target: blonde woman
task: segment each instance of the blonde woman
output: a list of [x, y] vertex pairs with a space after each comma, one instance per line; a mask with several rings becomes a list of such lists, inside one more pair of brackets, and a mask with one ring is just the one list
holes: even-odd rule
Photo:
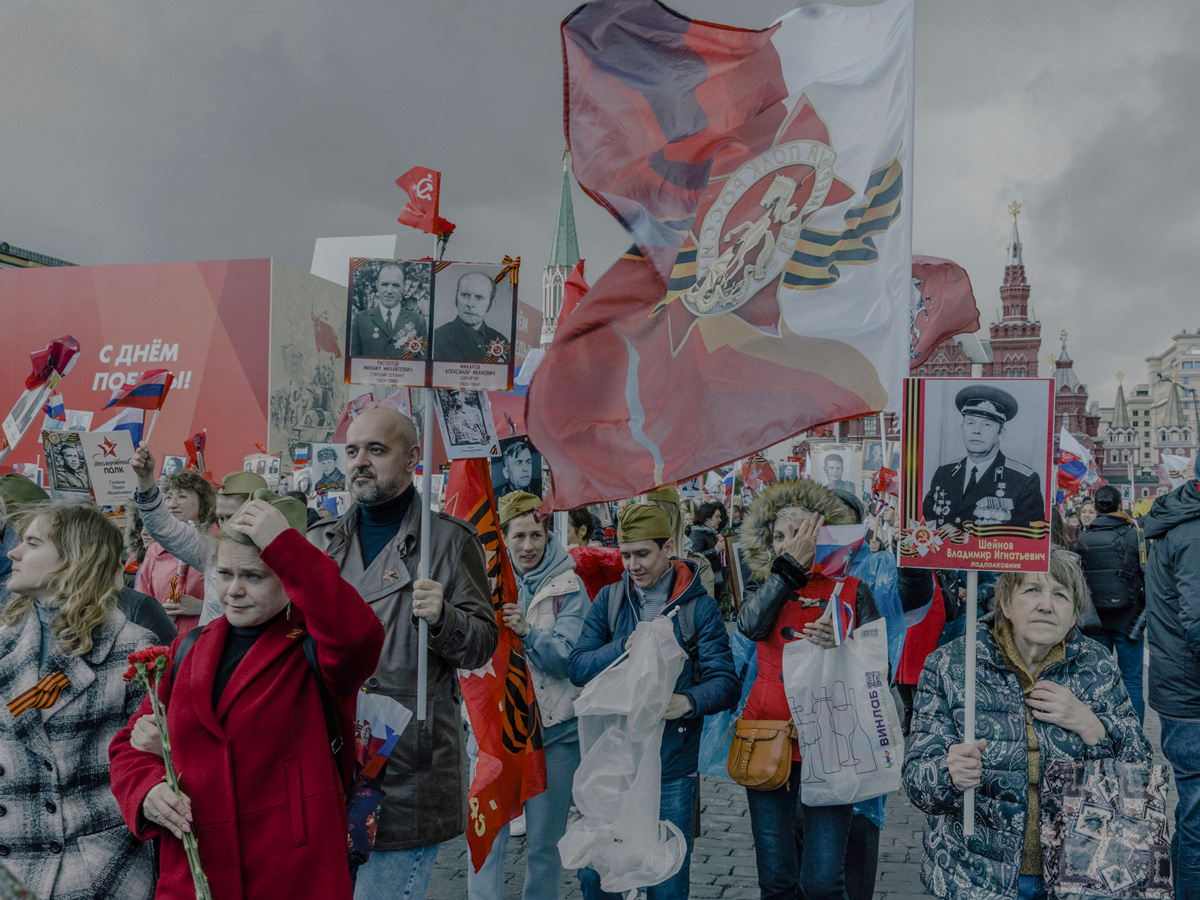
[[7, 586], [13, 596], [0, 616], [0, 698], [9, 708], [0, 715], [0, 861], [42, 900], [144, 900], [154, 893], [150, 850], [127, 832], [109, 786], [107, 745], [142, 702], [142, 690], [123, 681], [129, 654], [154, 642], [152, 633], [128, 621], [118, 607], [123, 551], [120, 532], [95, 506], [67, 503], [35, 505], [22, 511], [19, 543], [7, 554], [13, 565]]

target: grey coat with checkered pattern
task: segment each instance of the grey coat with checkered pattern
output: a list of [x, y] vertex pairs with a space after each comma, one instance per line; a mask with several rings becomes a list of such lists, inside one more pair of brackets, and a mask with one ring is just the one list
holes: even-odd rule
[[139, 706], [145, 691], [123, 681], [129, 653], [155, 643], [154, 634], [130, 622], [116, 608], [93, 633], [93, 649], [79, 657], [66, 657], [54, 648], [39, 667], [41, 626], [34, 610], [18, 625], [0, 627], [0, 702], [6, 704], [52, 672], [62, 671], [70, 682], [50, 709], [29, 709], [16, 716], [0, 705], [0, 861], [41, 900], [148, 900], [155, 892], [150, 848], [127, 831], [109, 786], [108, 744]]

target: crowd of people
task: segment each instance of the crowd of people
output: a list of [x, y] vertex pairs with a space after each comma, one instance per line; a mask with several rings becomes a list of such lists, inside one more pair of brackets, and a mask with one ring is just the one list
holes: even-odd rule
[[[896, 567], [894, 510], [864, 505], [860, 493], [803, 479], [775, 482], [742, 504], [683, 500], [674, 488], [566, 516], [566, 534], [555, 534], [539, 496], [519, 489], [497, 496], [497, 520], [517, 584], [516, 601], [496, 609], [483, 545], [471, 524], [434, 510], [425, 531], [413, 476], [422, 455], [413, 421], [393, 410], [373, 409], [355, 417], [347, 433], [345, 479], [354, 503], [339, 518], [307, 507], [305, 495], [276, 495], [259, 474], [235, 471], [216, 484], [190, 470], [157, 479], [150, 449], [135, 451], [138, 490], [120, 521], [81, 501], [56, 501], [23, 475], [0, 475], [0, 685], [6, 685], [0, 789], [0, 862], [43, 900], [195, 897], [183, 835], [192, 832], [214, 897], [420, 898], [426, 894], [440, 846], [467, 832], [470, 773], [482, 761], [464, 713], [458, 673], [487, 667], [504, 626], [517, 637], [537, 706], [547, 788], [523, 804], [525, 900], [557, 898], [562, 868], [558, 845], [567, 829], [581, 750], [575, 703], [582, 689], [621, 659], [643, 623], [668, 615], [685, 658], [663, 718], [658, 812], [684, 836], [688, 850], [674, 875], [646, 889], [651, 900], [689, 897], [691, 844], [699, 826], [700, 750], [706, 719], [730, 712], [761, 734], [768, 770], [744, 779], [761, 897], [866, 900], [873, 896], [886, 797], [838, 805], [810, 804], [792, 767], [803, 760], [783, 677], [785, 649], [793, 640], [833, 649], [835, 601], [849, 602], [859, 628], [881, 621], [907, 738], [902, 787], [928, 818], [922, 879], [938, 898], [1045, 897], [1039, 789], [1048, 762], [1111, 759], [1144, 766], [1152, 754], [1142, 730], [1147, 689], [1179, 796], [1171, 859], [1177, 898], [1200, 896], [1200, 479], [1159, 498], [1141, 518], [1125, 514], [1117, 491], [1103, 486], [1077, 511], [1056, 517], [1049, 573], [980, 575], [978, 631], [964, 636], [965, 573]], [[365, 697], [416, 711], [419, 671], [426, 677], [427, 715], [404, 726], [377, 782], [382, 795], [366, 860], [347, 855], [347, 800], [354, 793], [356, 712]], [[182, 793], [172, 791], [150, 697], [123, 677], [130, 652], [169, 644], [172, 666], [159, 685]], [[870, 537], [843, 582], [814, 567], [821, 526], [865, 524]], [[503, 827], [478, 871], [468, 864], [467, 893], [474, 900], [503, 897], [511, 826]], [[977, 651], [974, 740], [964, 739], [966, 641]], [[576, 873], [585, 898], [615, 897], [586, 866]], [[976, 796], [976, 832], [963, 834], [964, 797]], [[420, 621], [428, 630], [427, 668], [420, 663]], [[1148, 640], [1149, 680], [1141, 678]]]

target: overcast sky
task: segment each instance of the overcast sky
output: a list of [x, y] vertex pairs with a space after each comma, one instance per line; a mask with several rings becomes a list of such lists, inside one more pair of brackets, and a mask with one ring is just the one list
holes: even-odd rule
[[[316, 237], [394, 232], [405, 197], [392, 181], [413, 164], [443, 171], [442, 214], [459, 225], [447, 256], [475, 261], [522, 255], [526, 299], [537, 302], [559, 194], [563, 145], [559, 21], [575, 4], [556, 0], [268, 0], [165, 4], [139, 0], [8, 0], [0, 14], [0, 82], [6, 86], [0, 152], [3, 169], [0, 240], [82, 264], [271, 257], [308, 269]], [[1200, 187], [1193, 176], [1200, 123], [1200, 6], [1192, 0], [1007, 0], [989, 3], [918, 0], [914, 252], [951, 258], [968, 268], [985, 324], [994, 319], [1011, 221], [1005, 207], [1016, 198], [1034, 309], [1043, 324], [1043, 363], [1065, 328], [1078, 373], [1096, 399], [1111, 404], [1118, 369], [1144, 381], [1145, 356], [1165, 350], [1173, 333], [1200, 328]], [[622, 230], [575, 188], [576, 216], [589, 280], [595, 280], [628, 243]], [[673, 7], [687, 16], [761, 28], [793, 5], [779, 0], [679, 0]], [[430, 238], [404, 228], [400, 256], [430, 253]]]

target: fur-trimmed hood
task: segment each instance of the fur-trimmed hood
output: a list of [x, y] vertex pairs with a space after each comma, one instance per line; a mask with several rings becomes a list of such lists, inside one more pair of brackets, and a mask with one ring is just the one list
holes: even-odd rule
[[809, 480], [788, 480], [770, 484], [756, 497], [743, 521], [741, 532], [746, 561], [754, 576], [762, 582], [770, 576], [770, 568], [775, 556], [772, 539], [774, 524], [779, 511], [788, 507], [802, 507], [824, 516], [827, 525], [853, 524], [854, 516], [842, 500], [826, 487]]

